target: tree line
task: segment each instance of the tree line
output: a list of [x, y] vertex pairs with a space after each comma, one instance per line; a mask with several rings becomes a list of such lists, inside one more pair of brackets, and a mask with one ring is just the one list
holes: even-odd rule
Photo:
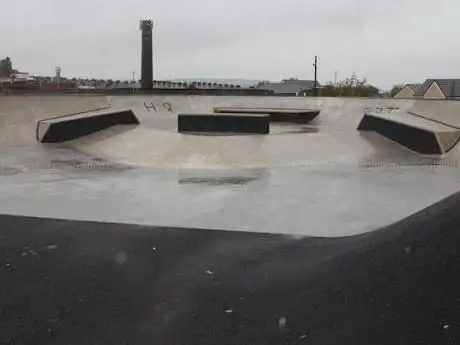
[[[366, 78], [360, 79], [354, 73], [352, 76], [334, 83], [332, 82], [328, 82], [322, 85], [318, 82], [317, 96], [334, 97], [379, 97], [387, 95], [377, 87], [369, 83]], [[315, 90], [310, 88], [310, 89], [300, 92], [307, 96], [314, 96]], [[259, 82], [256, 87], [264, 87], [262, 86], [271, 82], [265, 80]], [[298, 80], [298, 78], [293, 77], [286, 79], [290, 81]]]
[[369, 83], [366, 78], [361, 79], [353, 74], [352, 76], [344, 79], [335, 83], [330, 82], [323, 85], [319, 91], [320, 96], [333, 97], [378, 97], [383, 95], [379, 88]]

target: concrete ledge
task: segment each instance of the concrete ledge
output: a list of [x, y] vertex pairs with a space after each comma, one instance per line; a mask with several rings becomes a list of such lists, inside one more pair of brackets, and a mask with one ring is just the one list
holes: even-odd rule
[[121, 110], [112, 112], [104, 111], [83, 113], [47, 119], [39, 121], [37, 125], [37, 140], [43, 143], [54, 143], [63, 142], [79, 138], [108, 128], [116, 125], [139, 124], [140, 122], [131, 110]]
[[406, 113], [380, 114], [381, 113], [366, 112], [358, 126], [358, 130], [367, 131], [374, 131], [416, 152], [424, 154], [444, 154], [454, 147], [460, 139], [460, 130]]
[[284, 108], [246, 107], [217, 107], [213, 109], [215, 113], [229, 113], [264, 114], [269, 114], [271, 122], [277, 122], [300, 123], [308, 123], [310, 122], [319, 115], [320, 111], [319, 109], [304, 109], [288, 108]]
[[269, 118], [268, 114], [254, 114], [232, 113], [221, 114], [211, 113], [202, 113], [200, 114], [178, 114], [178, 132], [212, 132], [235, 133], [269, 134]]

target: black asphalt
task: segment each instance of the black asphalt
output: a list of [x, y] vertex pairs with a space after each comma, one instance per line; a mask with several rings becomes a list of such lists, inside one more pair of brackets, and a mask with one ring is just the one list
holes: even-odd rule
[[423, 211], [387, 228], [363, 235], [343, 238], [297, 238], [281, 235], [155, 227], [8, 216], [0, 216], [0, 344], [163, 344], [167, 345], [198, 344], [316, 344], [320, 345], [421, 344], [460, 344], [460, 194], [456, 194]]

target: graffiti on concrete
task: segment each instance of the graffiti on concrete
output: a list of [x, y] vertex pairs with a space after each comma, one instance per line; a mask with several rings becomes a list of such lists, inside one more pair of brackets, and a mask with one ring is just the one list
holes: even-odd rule
[[366, 112], [370, 111], [378, 113], [383, 113], [381, 112], [389, 113], [393, 111], [393, 110], [397, 110], [401, 109], [397, 106], [387, 106], [383, 107], [367, 107], [363, 110]]
[[151, 111], [157, 112], [160, 111], [165, 110], [172, 113], [173, 111], [172, 105], [168, 102], [159, 103], [156, 104], [152, 102], [144, 102], [144, 106], [146, 110], [150, 112]]

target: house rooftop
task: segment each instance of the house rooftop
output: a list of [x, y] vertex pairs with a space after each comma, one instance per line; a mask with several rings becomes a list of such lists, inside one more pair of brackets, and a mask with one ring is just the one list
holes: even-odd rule
[[412, 90], [416, 91], [424, 84], [416, 83], [409, 83], [404, 86], [406, 86], [410, 87]]
[[456, 98], [460, 97], [460, 78], [452, 79], [426, 79], [424, 83], [415, 91], [414, 97], [423, 97], [433, 83], [436, 82], [439, 87], [446, 98]]
[[[313, 89], [315, 84], [314, 80], [310, 80], [292, 79], [283, 79], [281, 82], [281, 83], [286, 84], [301, 85], [305, 87], [306, 88]], [[318, 81], [317, 84], [318, 88], [320, 85], [320, 84]]]

